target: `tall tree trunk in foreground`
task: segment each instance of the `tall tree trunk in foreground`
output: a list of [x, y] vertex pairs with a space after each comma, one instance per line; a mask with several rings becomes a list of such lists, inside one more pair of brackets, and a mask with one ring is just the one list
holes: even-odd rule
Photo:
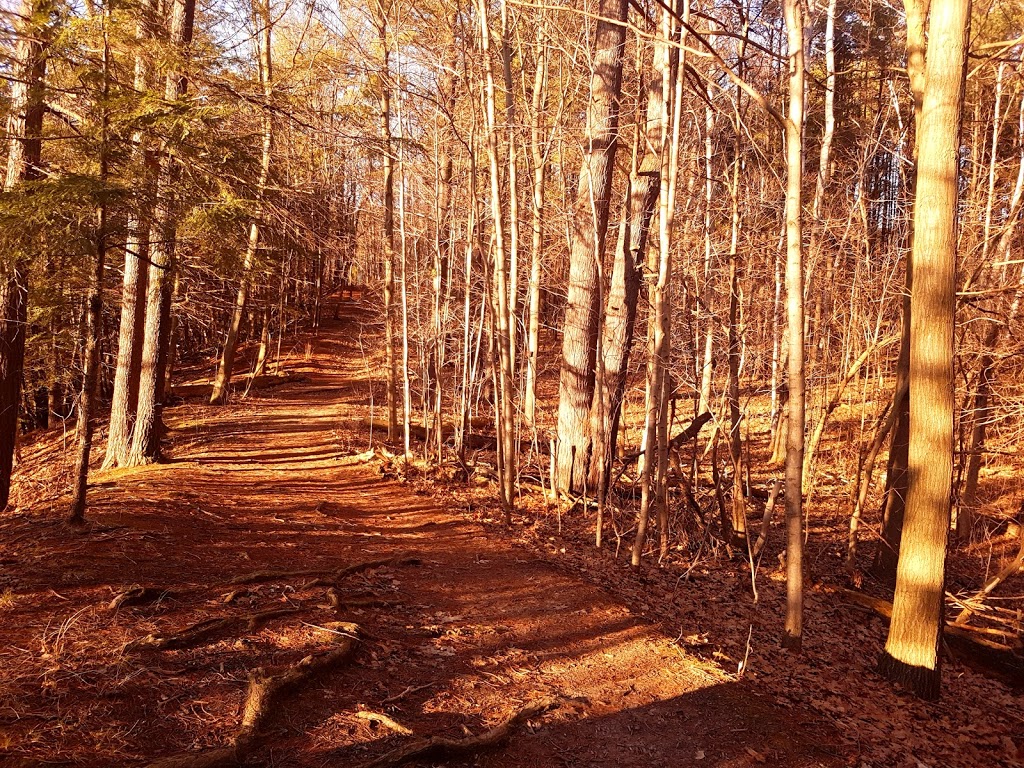
[[[44, 87], [50, 6], [48, 0], [23, 0], [19, 10], [18, 36], [11, 87], [11, 103], [7, 129], [8, 141], [8, 162], [3, 190], [8, 193], [21, 183], [38, 180], [41, 176], [41, 137], [44, 113]], [[21, 258], [12, 264], [10, 259], [4, 259], [0, 268], [0, 510], [6, 507], [9, 500], [10, 482], [18, 428], [25, 348], [28, 290], [28, 263]]]
[[586, 147], [581, 169], [573, 218], [573, 233], [569, 264], [569, 283], [563, 330], [562, 358], [559, 385], [557, 476], [558, 491], [582, 489], [587, 479], [590, 452], [589, 420], [595, 384], [595, 362], [600, 321], [598, 263], [603, 257], [608, 220], [613, 168], [618, 139], [618, 121], [628, 2], [624, 0], [600, 0], [599, 4], [586, 132]]
[[802, 645], [803, 578], [802, 479], [804, 444], [804, 338], [802, 212], [801, 189], [803, 153], [801, 139], [804, 116], [804, 63], [802, 6], [798, 0], [784, 0], [783, 8], [788, 37], [789, 77], [789, 108], [785, 130], [787, 166], [786, 225], [787, 255], [786, 266], [787, 320], [789, 343], [788, 378], [788, 426], [785, 470], [787, 602], [783, 647], [798, 652]]
[[940, 646], [944, 621], [944, 587], [946, 544], [949, 530], [953, 460], [953, 353], [959, 141], [967, 30], [970, 0], [935, 0], [931, 12], [925, 88], [920, 128], [913, 253], [914, 283], [911, 299], [909, 483], [891, 626], [879, 669], [885, 676], [906, 686], [923, 698], [937, 699], [940, 688]]
[[108, 135], [109, 130], [110, 52], [107, 27], [110, 16], [110, 0], [102, 10], [102, 77], [99, 161], [100, 200], [97, 211], [94, 272], [87, 301], [87, 322], [85, 334], [83, 383], [78, 405], [77, 424], [77, 451], [74, 483], [68, 519], [69, 524], [79, 525], [83, 522], [87, 501], [87, 483], [94, 428], [94, 416], [99, 376], [104, 274], [108, 231], [108, 216], [105, 186], [108, 180], [109, 158]]
[[254, 17], [262, 28], [257, 38], [257, 46], [259, 53], [259, 73], [265, 102], [262, 117], [262, 150], [260, 170], [257, 186], [255, 220], [251, 223], [246, 251], [243, 259], [241, 279], [210, 400], [211, 404], [222, 404], [226, 402], [230, 393], [230, 386], [241, 324], [245, 314], [256, 255], [260, 237], [260, 224], [264, 211], [264, 199], [269, 176], [273, 144], [273, 122], [271, 109], [272, 91], [272, 29], [273, 23], [269, 0], [254, 7]]
[[[155, 461], [159, 456], [166, 369], [171, 335], [170, 323], [176, 232], [175, 186], [177, 178], [177, 162], [165, 146], [161, 152], [156, 194], [156, 207], [152, 232], [144, 334], [137, 414], [130, 448], [121, 465], [135, 466]], [[169, 44], [186, 60], [194, 26], [195, 0], [175, 0], [171, 12]], [[172, 70], [166, 76], [164, 99], [172, 104], [183, 98], [187, 89], [187, 76], [182, 72]]]
[[[115, 467], [121, 464], [130, 446], [133, 425], [137, 407], [148, 273], [150, 213], [153, 202], [154, 171], [145, 133], [138, 130], [132, 137], [133, 162], [141, 174], [140, 195], [129, 217], [126, 243], [116, 366], [108, 432], [103, 468]], [[142, 49], [153, 36], [153, 4], [148, 0], [140, 5], [136, 44], [141, 48], [136, 56], [134, 86], [137, 93], [143, 94], [149, 86], [148, 60]]]

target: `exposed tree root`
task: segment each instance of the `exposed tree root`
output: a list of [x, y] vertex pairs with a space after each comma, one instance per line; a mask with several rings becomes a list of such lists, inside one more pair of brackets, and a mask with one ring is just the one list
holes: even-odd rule
[[303, 570], [281, 571], [261, 570], [238, 576], [224, 583], [224, 586], [238, 586], [262, 583], [303, 577], [315, 576], [325, 573], [324, 569], [301, 569]]
[[289, 571], [277, 571], [263, 570], [241, 575], [225, 582], [224, 586], [240, 586], [265, 582], [286, 580], [292, 578], [313, 576], [318, 578], [303, 586], [307, 587], [320, 586], [332, 586], [336, 582], [356, 573], [379, 567], [419, 563], [419, 559], [410, 552], [406, 552], [399, 555], [386, 558], [370, 560], [354, 564], [333, 572], [325, 569], [308, 569]]
[[246, 632], [254, 632], [263, 624], [275, 618], [295, 613], [302, 609], [292, 607], [265, 611], [237, 616], [203, 620], [180, 631], [168, 634], [151, 634], [131, 642], [125, 647], [126, 651], [145, 649], [168, 650], [195, 647], [224, 632], [238, 628]]
[[317, 675], [331, 671], [348, 658], [358, 641], [357, 636], [358, 625], [345, 623], [332, 625], [342, 627], [347, 631], [331, 633], [336, 646], [331, 650], [307, 656], [297, 663], [276, 674], [269, 674], [262, 668], [255, 670], [251, 675], [244, 702], [242, 722], [238, 742], [250, 742], [255, 739], [261, 727], [273, 712], [273, 707], [282, 694]]
[[276, 674], [270, 674], [260, 667], [251, 674], [244, 700], [242, 720], [238, 732], [227, 746], [214, 748], [201, 752], [171, 756], [148, 763], [144, 768], [225, 768], [243, 763], [246, 757], [262, 743], [263, 735], [262, 728], [275, 711], [275, 706], [279, 704], [281, 695], [318, 675], [335, 669], [348, 659], [357, 644], [358, 627], [353, 624], [338, 624], [348, 631], [333, 634], [334, 647], [329, 650], [307, 656], [297, 663]]
[[115, 611], [122, 607], [129, 606], [147, 604], [159, 601], [161, 599], [171, 596], [172, 593], [166, 590], [148, 587], [134, 586], [115, 595], [108, 605], [108, 610]]
[[320, 587], [334, 587], [340, 581], [354, 574], [379, 567], [417, 564], [421, 562], [419, 558], [409, 551], [396, 556], [388, 558], [370, 560], [354, 564], [341, 569], [329, 575], [320, 577], [304, 585], [303, 588]]
[[415, 735], [413, 731], [397, 722], [385, 714], [367, 711], [360, 711], [355, 714], [357, 718], [373, 723], [378, 723], [386, 727], [390, 730], [401, 735], [405, 735], [410, 736]]
[[394, 602], [385, 598], [375, 597], [349, 598], [347, 599], [341, 596], [336, 588], [332, 586], [326, 590], [326, 596], [331, 607], [337, 610], [357, 608], [380, 607], [385, 607], [390, 605]]
[[359, 768], [391, 768], [419, 758], [453, 758], [475, 753], [501, 744], [509, 737], [514, 729], [528, 720], [557, 707], [558, 703], [555, 698], [545, 698], [520, 709], [510, 718], [484, 733], [462, 739], [452, 739], [441, 737], [418, 738], [375, 759], [360, 765]]
[[146, 764], [145, 768], [224, 768], [237, 765], [241, 762], [239, 751], [235, 745], [227, 747], [214, 748], [198, 753], [188, 753], [162, 758]]

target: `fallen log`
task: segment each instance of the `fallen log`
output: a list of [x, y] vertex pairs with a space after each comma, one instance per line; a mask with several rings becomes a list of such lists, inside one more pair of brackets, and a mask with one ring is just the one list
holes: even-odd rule
[[447, 759], [465, 756], [500, 745], [512, 734], [513, 730], [527, 721], [557, 707], [558, 703], [555, 698], [546, 698], [519, 709], [514, 715], [497, 726], [477, 735], [459, 739], [452, 739], [438, 736], [417, 738], [371, 761], [361, 764], [358, 768], [391, 768], [420, 758], [439, 759]]

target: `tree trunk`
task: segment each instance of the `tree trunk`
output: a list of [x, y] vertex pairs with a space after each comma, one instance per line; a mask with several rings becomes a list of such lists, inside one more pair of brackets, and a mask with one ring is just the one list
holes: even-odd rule
[[[11, 102], [7, 128], [8, 144], [8, 161], [4, 185], [4, 192], [12, 192], [20, 183], [41, 179], [41, 136], [43, 124], [45, 74], [51, 4], [46, 0], [23, 0], [19, 10], [18, 39], [13, 66], [15, 75], [11, 83]], [[28, 293], [28, 262], [4, 259], [0, 271], [0, 510], [6, 508], [9, 500], [10, 482], [21, 408], [21, 391], [25, 350]]]
[[490, 40], [486, 4], [481, 2], [478, 7], [481, 32], [482, 52], [485, 62], [485, 107], [487, 147], [490, 171], [490, 193], [494, 240], [491, 295], [493, 339], [497, 358], [492, 358], [492, 364], [497, 366], [495, 379], [497, 400], [495, 404], [496, 428], [499, 449], [498, 454], [499, 496], [506, 524], [511, 524], [515, 470], [512, 388], [513, 383], [511, 326], [514, 318], [510, 317], [510, 280], [506, 258], [504, 216], [501, 203], [500, 168], [495, 111], [495, 87], [490, 52]]
[[263, 130], [261, 164], [257, 186], [255, 219], [250, 226], [247, 248], [243, 259], [241, 279], [210, 400], [211, 404], [224, 404], [228, 399], [240, 328], [246, 309], [255, 260], [260, 237], [260, 221], [263, 215], [264, 198], [269, 177], [273, 145], [273, 121], [270, 106], [273, 95], [272, 44], [272, 32], [273, 22], [268, 1], [255, 4], [254, 15], [262, 28], [256, 40], [259, 53], [259, 74], [266, 104], [262, 116]]
[[[910, 414], [909, 361], [910, 356], [911, 298], [913, 287], [913, 254], [907, 256], [905, 286], [903, 294], [903, 321], [900, 353], [897, 365], [896, 393], [906, 393], [892, 405], [897, 418], [887, 463], [885, 498], [882, 519], [881, 541], [872, 569], [876, 577], [888, 582], [894, 581], [902, 534], [908, 479], [908, 439]], [[913, 150], [914, 168], [910, 176], [913, 196], [916, 181], [925, 80], [925, 52], [926, 48], [925, 27], [930, 0], [903, 0], [907, 22], [907, 67], [914, 101], [915, 131]]]
[[526, 384], [524, 396], [524, 413], [527, 424], [536, 425], [536, 391], [540, 322], [540, 288], [543, 252], [545, 189], [547, 162], [547, 150], [542, 134], [544, 123], [543, 113], [546, 103], [548, 56], [546, 37], [546, 20], [542, 19], [538, 26], [535, 48], [537, 58], [532, 97], [531, 154], [533, 169], [531, 269], [528, 288], [529, 292]]
[[[156, 208], [152, 233], [145, 323], [139, 391], [139, 403], [130, 447], [122, 466], [135, 466], [152, 462], [159, 458], [166, 369], [171, 335], [170, 322], [176, 231], [175, 185], [177, 178], [177, 162], [165, 148], [161, 153], [156, 195]], [[196, 0], [175, 0], [172, 9], [169, 44], [186, 54], [192, 39]], [[184, 73], [171, 71], [166, 76], [164, 98], [169, 102], [179, 101], [187, 91], [187, 78]]]
[[802, 519], [803, 511], [802, 484], [805, 420], [804, 391], [804, 338], [802, 213], [801, 190], [803, 153], [801, 139], [804, 117], [804, 43], [802, 8], [798, 0], [784, 0], [783, 8], [788, 37], [789, 79], [789, 109], [785, 130], [787, 165], [786, 224], [787, 257], [786, 264], [787, 323], [789, 341], [788, 422], [785, 472], [787, 600], [785, 630], [782, 643], [785, 648], [799, 653], [802, 645], [803, 571], [802, 560], [803, 542]]
[[909, 476], [907, 502], [890, 631], [880, 665], [881, 673], [925, 698], [938, 698], [940, 686], [940, 647], [944, 613], [945, 554], [949, 528], [953, 458], [953, 351], [959, 139], [967, 30], [969, 22], [969, 0], [936, 0], [931, 11], [926, 81], [918, 141], [919, 149], [913, 244], [914, 284], [911, 298]]
[[[153, 196], [156, 171], [144, 132], [138, 130], [132, 137], [133, 164], [137, 166], [141, 175], [140, 197], [129, 216], [124, 265], [117, 358], [107, 441], [103, 469], [121, 465], [130, 446], [133, 426], [137, 408], [148, 277], [150, 212], [154, 203]], [[140, 18], [137, 29], [137, 44], [141, 49], [153, 36], [152, 2], [144, 2], [139, 9]], [[149, 84], [149, 71], [146, 57], [141, 51], [136, 55], [134, 87], [139, 94], [145, 92]]]
[[[631, 560], [631, 566], [638, 569], [642, 557], [651, 508], [658, 512], [660, 560], [668, 553], [668, 521], [666, 476], [668, 453], [668, 405], [671, 388], [670, 381], [672, 296], [671, 291], [675, 190], [678, 172], [682, 90], [682, 77], [678, 51], [671, 43], [676, 41], [675, 13], [666, 7], [662, 13], [661, 34], [655, 57], [655, 71], [660, 75], [659, 82], [661, 88], [658, 144], [660, 160], [659, 250], [657, 260], [656, 281], [650, 290], [646, 408], [641, 475], [641, 506]], [[684, 9], [684, 22], [689, 20], [689, 3], [683, 0]]]
[[[1004, 327], [1009, 328], [1019, 309], [1021, 295], [1024, 290], [1024, 270], [1018, 280], [1009, 312], [1003, 324], [993, 322], [984, 339], [984, 348], [975, 392], [971, 418], [972, 424], [964, 489], [958, 506], [957, 521], [957, 533], [959, 538], [971, 538], [977, 511], [977, 500], [980, 471], [988, 423], [991, 416], [992, 387], [999, 361], [995, 354]], [[1019, 168], [1009, 206], [1009, 213], [995, 249], [995, 257], [1005, 262], [1011, 261], [1011, 248], [1020, 220], [1024, 195], [1024, 99], [1021, 99], [1018, 121], [1018, 139], [1020, 143]]]
[[[660, 192], [661, 159], [657, 150], [661, 141], [663, 85], [659, 79], [651, 77], [646, 88], [645, 121], [636, 136], [642, 148], [635, 147], [624, 217], [624, 226], [617, 244], [602, 326], [603, 377], [592, 407], [591, 426], [593, 455], [590, 463], [588, 484], [592, 488], [600, 487], [602, 475], [607, 480], [615, 454], [630, 354], [634, 338], [642, 269], [645, 262], [651, 224]], [[655, 67], [661, 48], [654, 49]]]
[[[96, 239], [96, 252], [93, 277], [87, 302], [87, 322], [84, 343], [84, 372], [77, 419], [77, 451], [75, 473], [68, 522], [73, 525], [82, 525], [87, 502], [87, 483], [94, 428], [94, 413], [96, 404], [100, 362], [100, 347], [102, 327], [103, 285], [108, 231], [108, 214], [104, 188], [99, 193], [105, 197], [100, 200], [97, 212]], [[109, 127], [110, 53], [108, 38], [109, 6], [105, 6], [102, 15], [102, 94], [99, 158], [99, 182], [104, 186], [108, 180], [109, 159], [108, 132]]]
[[589, 103], [587, 113], [586, 148], [582, 164], [572, 222], [573, 232], [569, 264], [569, 283], [563, 330], [562, 358], [559, 386], [558, 444], [558, 490], [567, 492], [583, 488], [587, 479], [590, 448], [589, 421], [595, 385], [595, 366], [600, 318], [598, 274], [598, 261], [603, 258], [615, 155], [618, 141], [618, 121], [628, 2], [624, 0], [600, 0], [599, 6]]

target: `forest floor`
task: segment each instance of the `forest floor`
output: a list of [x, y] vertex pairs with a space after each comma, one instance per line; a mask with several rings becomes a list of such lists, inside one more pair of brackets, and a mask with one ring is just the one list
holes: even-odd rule
[[[414, 764], [462, 766], [835, 766], [1024, 766], [1024, 724], [1018, 692], [952, 658], [945, 667], [943, 701], [926, 704], [896, 690], [872, 672], [886, 632], [883, 622], [815, 584], [808, 595], [806, 642], [799, 658], [778, 649], [784, 591], [781, 567], [762, 565], [755, 604], [748, 572], [737, 564], [631, 572], [607, 550], [589, 548], [539, 504], [526, 504], [509, 531], [497, 522], [492, 489], [467, 490], [399, 471], [388, 461], [358, 459], [368, 446], [369, 397], [380, 362], [363, 354], [374, 342], [367, 307], [346, 301], [339, 319], [298, 340], [284, 367], [302, 378], [217, 408], [192, 402], [169, 408], [167, 462], [142, 468], [94, 473], [86, 531], [63, 525], [65, 497], [55, 490], [65, 437], [53, 430], [25, 441], [18, 466], [16, 505], [0, 518], [0, 765], [142, 766], [163, 757], [187, 756], [164, 766], [215, 765], [239, 730], [250, 680], [300, 671], [270, 698], [243, 756], [250, 766], [383, 766], [426, 744], [418, 737], [447, 736], [449, 754]], [[508, 736], [492, 749], [455, 754], [480, 735]], [[414, 733], [405, 735], [369, 713], [382, 714]], [[488, 731], [514, 718], [508, 733]], [[150, 590], [119, 599], [132, 586]]]

